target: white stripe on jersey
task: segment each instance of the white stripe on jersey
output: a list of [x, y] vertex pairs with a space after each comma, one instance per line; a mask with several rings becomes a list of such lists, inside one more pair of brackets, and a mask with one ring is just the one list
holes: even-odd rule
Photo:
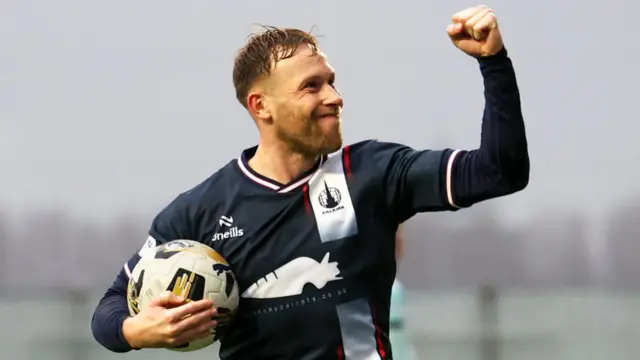
[[131, 270], [129, 268], [128, 263], [125, 263], [123, 269], [124, 267], [124, 270], [128, 278], [131, 278], [132, 274], [131, 275]]
[[446, 174], [446, 188], [447, 198], [450, 205], [456, 208], [460, 208], [454, 203], [453, 196], [453, 187], [452, 189], [453, 183], [452, 175], [453, 167], [453, 163], [456, 157], [460, 152], [460, 150], [454, 150], [449, 157], [447, 165]]

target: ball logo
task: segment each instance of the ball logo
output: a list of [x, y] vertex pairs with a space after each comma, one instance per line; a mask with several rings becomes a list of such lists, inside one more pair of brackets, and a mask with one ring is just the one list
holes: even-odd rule
[[219, 278], [224, 273], [226, 281], [225, 294], [230, 297], [233, 290], [233, 287], [236, 281], [232, 273], [232, 269], [228, 264], [224, 263], [217, 263], [213, 265], [213, 270]]
[[205, 286], [205, 278], [201, 275], [191, 271], [179, 267], [175, 274], [167, 289], [176, 295], [188, 300], [189, 301], [197, 301], [203, 299]]
[[318, 199], [321, 206], [328, 209], [333, 209], [337, 207], [341, 202], [342, 196], [340, 192], [337, 188], [329, 187], [325, 180], [324, 185], [324, 190], [319, 194]]
[[231, 267], [229, 265], [221, 263], [217, 263], [213, 265], [213, 270], [216, 274], [217, 276], [221, 276], [222, 273], [231, 271]]
[[140, 312], [139, 305], [139, 298], [141, 293], [145, 272], [144, 268], [140, 273], [137, 279], [131, 278], [129, 282], [127, 292], [128, 290], [128, 299], [130, 307], [134, 314], [138, 314]]

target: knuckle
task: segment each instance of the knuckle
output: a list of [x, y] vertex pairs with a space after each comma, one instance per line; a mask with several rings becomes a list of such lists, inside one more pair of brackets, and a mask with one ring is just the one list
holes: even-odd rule
[[166, 328], [166, 335], [170, 337], [173, 337], [177, 331], [176, 326], [172, 324], [169, 324]]

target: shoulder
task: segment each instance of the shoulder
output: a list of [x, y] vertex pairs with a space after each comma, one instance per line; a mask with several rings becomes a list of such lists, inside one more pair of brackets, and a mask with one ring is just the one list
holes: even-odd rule
[[217, 211], [227, 198], [225, 194], [225, 184], [231, 181], [229, 172], [231, 162], [194, 186], [180, 193], [176, 196], [157, 214], [152, 223], [150, 231], [150, 235], [156, 239], [162, 241], [167, 241], [171, 239], [184, 238], [197, 239], [201, 232], [202, 220], [206, 218], [210, 213]]
[[233, 170], [236, 160], [232, 160], [224, 166], [200, 182], [178, 194], [170, 204], [169, 206], [179, 211], [186, 212], [191, 212], [196, 211], [205, 207], [209, 207], [214, 206], [225, 198], [225, 188], [234, 182], [235, 173]]
[[393, 158], [393, 153], [407, 147], [400, 144], [385, 142], [375, 139], [367, 139], [344, 146], [341, 153], [345, 163], [345, 168], [352, 172], [361, 174], [366, 173], [368, 178], [377, 179], [380, 172], [386, 169], [387, 165]]
[[368, 139], [345, 146], [344, 151], [353, 156], [368, 157], [374, 158], [381, 156], [387, 156], [394, 153], [403, 152], [411, 152], [416, 150], [407, 145], [399, 143], [387, 141], [383, 141], [376, 139]]
[[361, 160], [372, 160], [373, 154], [377, 152], [381, 144], [378, 140], [374, 139], [368, 139], [361, 141], [357, 142], [344, 146], [342, 150], [343, 154], [345, 158], [356, 159], [356, 161]]
[[364, 165], [363, 170], [370, 171], [377, 173], [385, 173], [391, 167], [399, 162], [404, 163], [402, 160], [411, 158], [420, 152], [407, 145], [395, 142], [383, 141], [376, 139], [367, 139], [344, 147], [344, 155], [350, 159], [352, 164], [354, 164], [354, 168], [361, 164]]
[[378, 150], [383, 149], [390, 146], [404, 146], [399, 144], [381, 141], [377, 139], [367, 139], [354, 143], [345, 146], [345, 150], [353, 154], [358, 154], [374, 152]]

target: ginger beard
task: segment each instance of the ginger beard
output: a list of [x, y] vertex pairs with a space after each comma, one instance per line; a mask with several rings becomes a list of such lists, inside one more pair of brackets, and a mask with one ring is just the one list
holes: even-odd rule
[[275, 133], [280, 140], [287, 144], [291, 151], [302, 154], [306, 156], [313, 156], [329, 154], [338, 150], [343, 146], [340, 109], [317, 109], [309, 114], [305, 114], [302, 109], [293, 109], [287, 106], [283, 106], [279, 108], [274, 117]]

